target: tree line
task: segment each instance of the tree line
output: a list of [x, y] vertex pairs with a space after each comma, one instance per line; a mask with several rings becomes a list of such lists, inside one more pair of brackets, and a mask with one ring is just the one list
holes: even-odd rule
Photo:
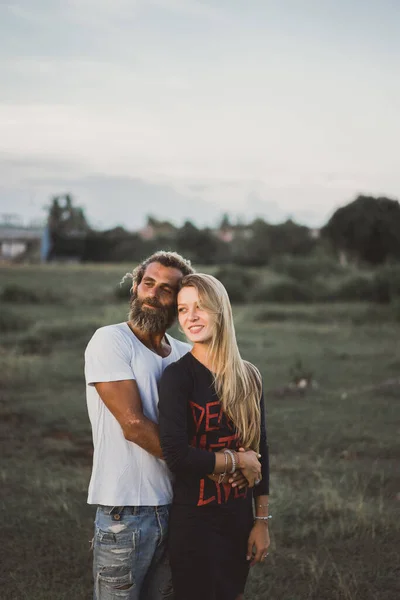
[[378, 265], [400, 259], [400, 205], [398, 201], [384, 197], [358, 196], [355, 200], [336, 210], [326, 224], [319, 230], [300, 225], [291, 220], [275, 225], [258, 218], [247, 224], [232, 222], [227, 214], [215, 228], [200, 228], [188, 220], [181, 227], [149, 217], [146, 227], [138, 232], [131, 232], [121, 227], [100, 231], [91, 228], [81, 207], [75, 206], [70, 195], [53, 197], [49, 211], [47, 225], [48, 250], [46, 256], [48, 261], [66, 258], [74, 258], [83, 262], [136, 262], [157, 249], [176, 250], [198, 264], [234, 264], [246, 266], [266, 266], [283, 256], [313, 256], [319, 253], [334, 254], [343, 262], [371, 265]]

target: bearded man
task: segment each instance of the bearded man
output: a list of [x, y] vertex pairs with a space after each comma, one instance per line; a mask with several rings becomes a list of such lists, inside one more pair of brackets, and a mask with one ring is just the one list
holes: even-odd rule
[[128, 322], [102, 327], [95, 332], [86, 349], [85, 367], [87, 405], [92, 428], [94, 450], [93, 465], [87, 503], [97, 505], [95, 524], [93, 568], [95, 600], [159, 600], [173, 597], [166, 551], [166, 540], [169, 510], [172, 498], [171, 475], [162, 457], [158, 427], [158, 382], [164, 369], [189, 351], [190, 346], [171, 337], [166, 332], [176, 318], [176, 297], [181, 278], [193, 272], [189, 262], [176, 253], [160, 251], [154, 254], [141, 263], [132, 273], [133, 284]]

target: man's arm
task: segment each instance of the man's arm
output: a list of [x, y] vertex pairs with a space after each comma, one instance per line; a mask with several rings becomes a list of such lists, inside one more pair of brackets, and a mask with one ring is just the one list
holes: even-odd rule
[[121, 380], [123, 381], [101, 382], [94, 383], [97, 392], [104, 403], [119, 423], [122, 429], [125, 439], [138, 445], [153, 455], [158, 458], [162, 458], [162, 452], [160, 444], [158, 425], [147, 418], [143, 413], [141, 400], [139, 391], [135, 380]]

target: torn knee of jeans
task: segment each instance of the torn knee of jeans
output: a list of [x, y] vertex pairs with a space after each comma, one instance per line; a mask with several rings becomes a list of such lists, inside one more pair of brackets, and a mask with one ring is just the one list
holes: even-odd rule
[[98, 578], [99, 584], [109, 588], [113, 590], [128, 590], [135, 586], [135, 583], [132, 577], [132, 573], [129, 568], [123, 567], [116, 565], [108, 565], [101, 570], [98, 574]]
[[120, 590], [128, 590], [132, 588], [133, 586], [133, 584], [126, 584], [128, 585], [121, 586], [117, 586], [113, 589]]

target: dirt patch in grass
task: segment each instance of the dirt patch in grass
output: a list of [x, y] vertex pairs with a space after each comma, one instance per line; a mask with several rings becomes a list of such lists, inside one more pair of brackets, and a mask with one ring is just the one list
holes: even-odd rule
[[56, 429], [46, 433], [45, 438], [49, 438], [57, 440], [71, 440], [71, 442], [74, 438], [74, 436], [71, 432], [63, 430], [58, 430]]
[[0, 422], [7, 425], [9, 427], [18, 427], [28, 425], [32, 425], [34, 420], [32, 416], [26, 413], [9, 411], [9, 412], [0, 413]]

